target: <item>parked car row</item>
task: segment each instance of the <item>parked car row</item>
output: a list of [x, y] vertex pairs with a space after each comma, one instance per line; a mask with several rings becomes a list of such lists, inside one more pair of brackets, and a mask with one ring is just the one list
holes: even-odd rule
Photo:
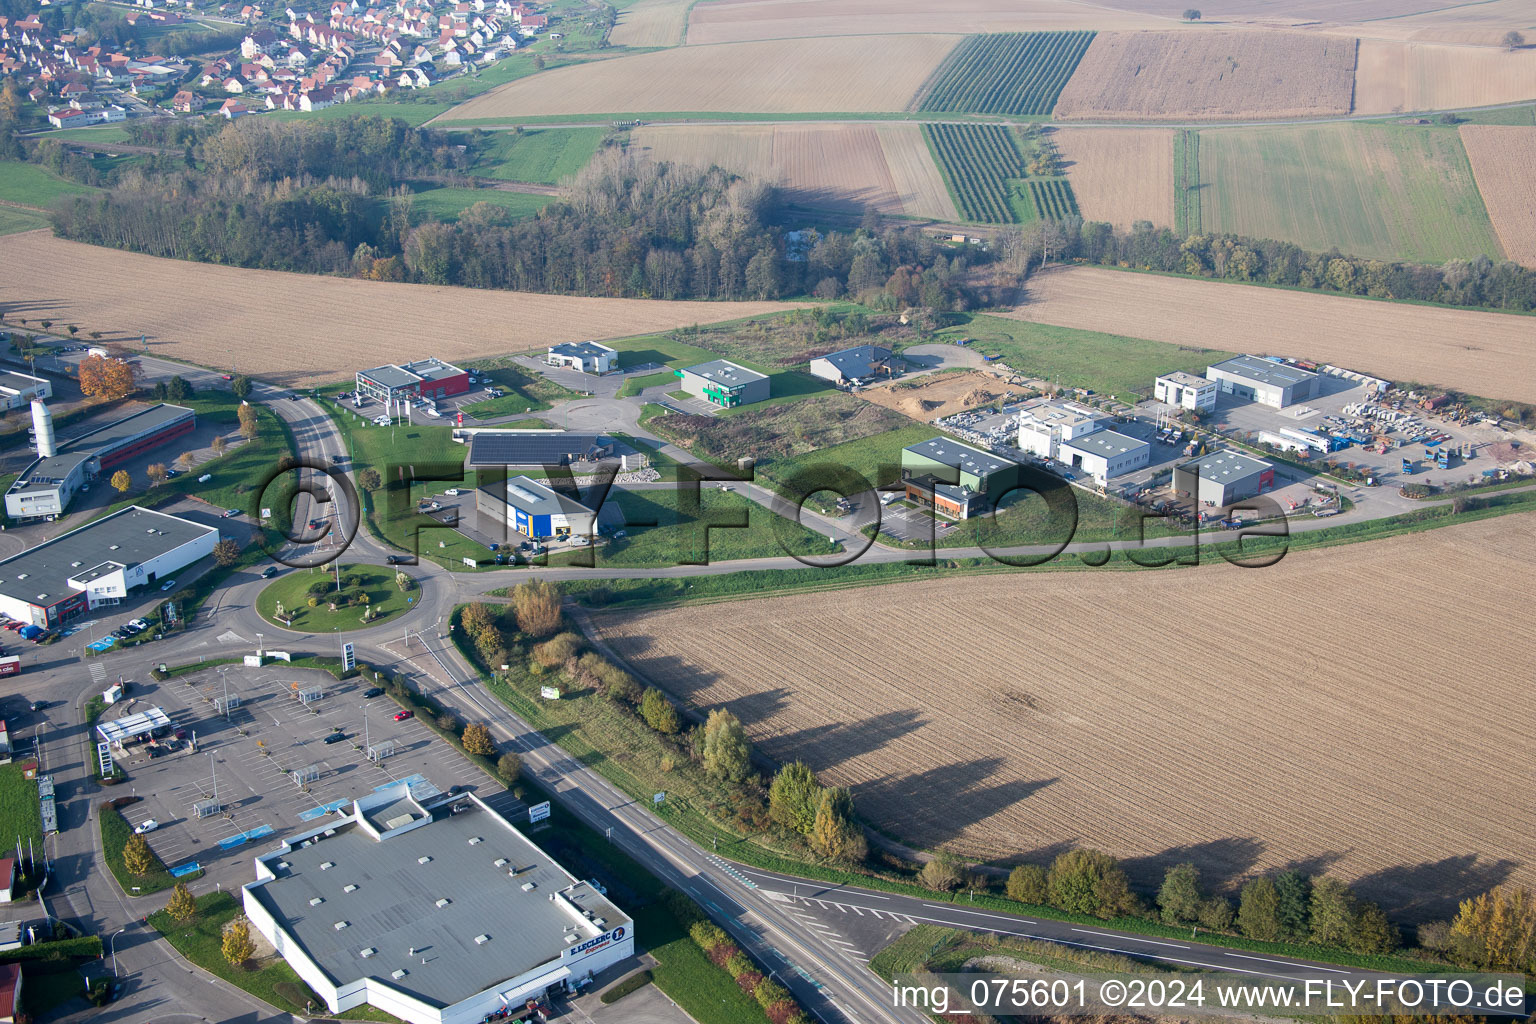
[[[54, 635], [54, 631], [43, 628], [30, 623], [25, 623], [8, 617], [0, 616], [0, 628], [17, 633], [21, 637], [37, 644]], [[4, 650], [0, 647], [0, 655], [4, 655]]]

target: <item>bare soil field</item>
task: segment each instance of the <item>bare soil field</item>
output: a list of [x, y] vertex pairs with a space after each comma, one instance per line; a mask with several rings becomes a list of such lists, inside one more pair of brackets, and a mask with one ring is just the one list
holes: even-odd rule
[[[1314, 21], [1347, 21], [1373, 19], [1389, 19], [1444, 8], [1456, 0], [1291, 0], [1287, 2], [1272, 0], [1220, 0], [1220, 2], [1200, 8], [1203, 22], [1257, 20], [1269, 22]], [[1172, 18], [1179, 18], [1186, 5], [1168, 0], [1095, 0], [1111, 10], [1154, 14]]]
[[1010, 400], [1028, 394], [1024, 390], [1010, 387], [997, 377], [981, 372], [944, 373], [869, 388], [857, 394], [867, 401], [901, 413], [916, 420], [927, 422], [1003, 399]]
[[1358, 37], [1496, 46], [1500, 45], [1503, 34], [1511, 29], [1524, 31], [1529, 39], [1531, 29], [1536, 28], [1536, 11], [1528, 0], [1485, 0], [1437, 10], [1348, 24], [1321, 26], [1322, 30], [1354, 35]]
[[1529, 267], [1536, 267], [1536, 174], [1536, 127], [1463, 125], [1459, 130], [1479, 189], [1499, 239], [1508, 257]]
[[1111, 10], [1099, 5], [1065, 0], [951, 0], [939, 8], [922, 0], [707, 0], [694, 6], [689, 17], [687, 42], [694, 45], [779, 38], [876, 34], [918, 34], [939, 31], [969, 34], [1043, 30], [1165, 29], [1180, 24], [1177, 11], [1166, 17]]
[[1411, 112], [1492, 105], [1536, 99], [1536, 49], [1529, 48], [1513, 52], [1500, 48], [1432, 43], [1361, 39], [1355, 87], [1355, 111], [1364, 114]]
[[561, 296], [409, 284], [394, 284], [218, 266], [164, 259], [56, 239], [46, 231], [0, 236], [0, 263], [8, 269], [0, 283], [0, 308], [7, 316], [54, 320], [56, 331], [74, 323], [85, 334], [100, 330], [105, 340], [137, 342], [147, 334], [150, 352], [220, 369], [237, 363], [240, 370], [285, 385], [302, 386], [350, 377], [357, 369], [434, 354], [452, 362], [571, 341], [618, 337], [763, 314], [793, 307], [784, 303], [677, 302]]
[[687, 29], [688, 13], [688, 0], [637, 0], [637, 2], [618, 11], [617, 19], [608, 39], [613, 46], [650, 47], [666, 47], [680, 45]]
[[560, 68], [509, 83], [475, 97], [442, 115], [438, 121], [587, 113], [708, 112], [766, 113], [900, 111], [961, 37], [927, 35], [773, 41], [712, 46], [689, 46]]
[[[1509, 610], [1509, 598], [1536, 569], [1536, 516], [1526, 514], [1290, 557], [1265, 570], [1220, 565], [1130, 574], [1102, 570], [944, 579], [711, 605], [597, 616], [598, 629], [640, 673], [698, 709], [729, 707], [763, 751], [776, 760], [804, 759], [827, 783], [851, 787], [861, 813], [876, 826], [913, 842], [991, 861], [1041, 860], [1079, 844], [1127, 858], [1133, 881], [1155, 884], [1168, 864], [1193, 860], [1209, 882], [1226, 887], [1249, 873], [1286, 866], [1334, 873], [1408, 919], [1447, 916], [1459, 900], [1506, 880], [1536, 884], [1536, 836], [1510, 807], [1511, 766], [1536, 764], [1536, 706], [1529, 700], [1528, 667], [1536, 623]], [[1348, 624], [1316, 613], [1338, 600], [1352, 608]]]
[[1214, 119], [1309, 116], [1349, 113], [1355, 68], [1355, 41], [1327, 35], [1272, 31], [1215, 31], [1207, 33], [1174, 32], [1098, 33], [1059, 98], [1054, 115], [1061, 119]]
[[1536, 317], [1480, 312], [1128, 272], [1095, 267], [1070, 267], [1051, 270], [1029, 279], [1027, 303], [1001, 315], [1017, 319], [1144, 338], [1170, 343], [1293, 357], [1337, 365], [1390, 379], [1451, 387], [1484, 397], [1536, 402]]
[[634, 131], [629, 148], [646, 150], [655, 159], [707, 167], [713, 164], [739, 174], [762, 176], [779, 184], [798, 205], [844, 210], [871, 207], [887, 214], [954, 220], [959, 216], [917, 124], [880, 125], [831, 124], [718, 126], [704, 125], [645, 127]]
[[1173, 131], [1168, 129], [1060, 128], [1052, 135], [1084, 219], [1109, 222], [1121, 230], [1128, 230], [1135, 220], [1148, 220], [1160, 227], [1174, 225]]

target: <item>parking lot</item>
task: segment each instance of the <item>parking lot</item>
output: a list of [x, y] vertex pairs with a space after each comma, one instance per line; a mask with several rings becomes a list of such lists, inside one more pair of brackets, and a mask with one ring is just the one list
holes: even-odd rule
[[[453, 786], [500, 791], [475, 767], [416, 718], [393, 720], [401, 708], [387, 696], [362, 697], [370, 682], [357, 678], [339, 682], [327, 673], [291, 668], [280, 662], [257, 668], [226, 666], [162, 682], [133, 683], [133, 703], [110, 717], [160, 706], [188, 739], [173, 753], [151, 758], [142, 746], [118, 761], [130, 775], [125, 787], [143, 800], [126, 809], [131, 825], [153, 818], [160, 825], [146, 837], [168, 868], [196, 862], [221, 884], [238, 885], [250, 879], [250, 857], [292, 832], [315, 826], [330, 812], [379, 787], [407, 779], [443, 792]], [[198, 805], [215, 798], [221, 810], [199, 817]], [[227, 685], [231, 708], [227, 719], [221, 710]], [[364, 754], [366, 744], [382, 757], [373, 762]], [[327, 744], [326, 737], [340, 733], [344, 738]]]

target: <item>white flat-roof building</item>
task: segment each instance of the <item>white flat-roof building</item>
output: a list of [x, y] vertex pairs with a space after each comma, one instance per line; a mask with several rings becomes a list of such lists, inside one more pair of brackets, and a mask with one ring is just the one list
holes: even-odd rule
[[503, 1008], [518, 1011], [556, 986], [591, 975], [634, 955], [634, 923], [601, 893], [574, 876], [476, 796], [466, 793], [420, 797], [405, 780], [354, 802], [349, 815], [288, 839], [278, 850], [255, 858], [256, 881], [243, 886], [244, 911], [254, 926], [335, 1014], [367, 1003], [413, 1024], [476, 1024]]
[[587, 341], [576, 343], [562, 343], [549, 347], [545, 363], [554, 366], [568, 366], [591, 374], [604, 374], [610, 372], [618, 363], [618, 353], [615, 349], [594, 342]]
[[34, 400], [45, 400], [52, 397], [51, 382], [47, 379], [15, 371], [0, 371], [0, 406], [7, 410], [13, 410], [26, 407]]
[[1149, 443], [1108, 429], [1103, 429], [1059, 443], [1059, 460], [1074, 469], [1088, 473], [1101, 486], [1110, 478], [1145, 467], [1150, 463], [1151, 447]]
[[1317, 374], [1256, 356], [1242, 355], [1208, 367], [1207, 377], [1216, 383], [1221, 392], [1279, 409], [1301, 401], [1317, 397], [1319, 393], [1319, 379]]
[[1217, 383], [1201, 376], [1181, 371], [1156, 377], [1154, 385], [1154, 400], [1192, 411], [1209, 411], [1215, 409], [1218, 390]]
[[1109, 417], [1099, 411], [1078, 403], [1059, 399], [1036, 399], [1021, 406], [1019, 414], [1019, 449], [1044, 458], [1055, 459], [1059, 457], [1059, 446], [1062, 441], [1069, 441], [1103, 429]]
[[591, 536], [595, 529], [597, 512], [574, 498], [527, 476], [516, 476], [501, 484], [489, 483], [476, 489], [476, 510], [524, 535], [536, 539], [553, 538], [562, 539], [572, 536]]

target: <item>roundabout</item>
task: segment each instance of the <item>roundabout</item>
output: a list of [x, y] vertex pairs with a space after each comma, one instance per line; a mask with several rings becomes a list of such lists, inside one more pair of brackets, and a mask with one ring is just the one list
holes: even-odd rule
[[254, 604], [258, 614], [270, 624], [299, 632], [320, 633], [369, 629], [396, 620], [410, 611], [420, 602], [421, 590], [416, 578], [392, 567], [356, 564], [311, 569], [292, 568], [277, 577], [260, 592]]

